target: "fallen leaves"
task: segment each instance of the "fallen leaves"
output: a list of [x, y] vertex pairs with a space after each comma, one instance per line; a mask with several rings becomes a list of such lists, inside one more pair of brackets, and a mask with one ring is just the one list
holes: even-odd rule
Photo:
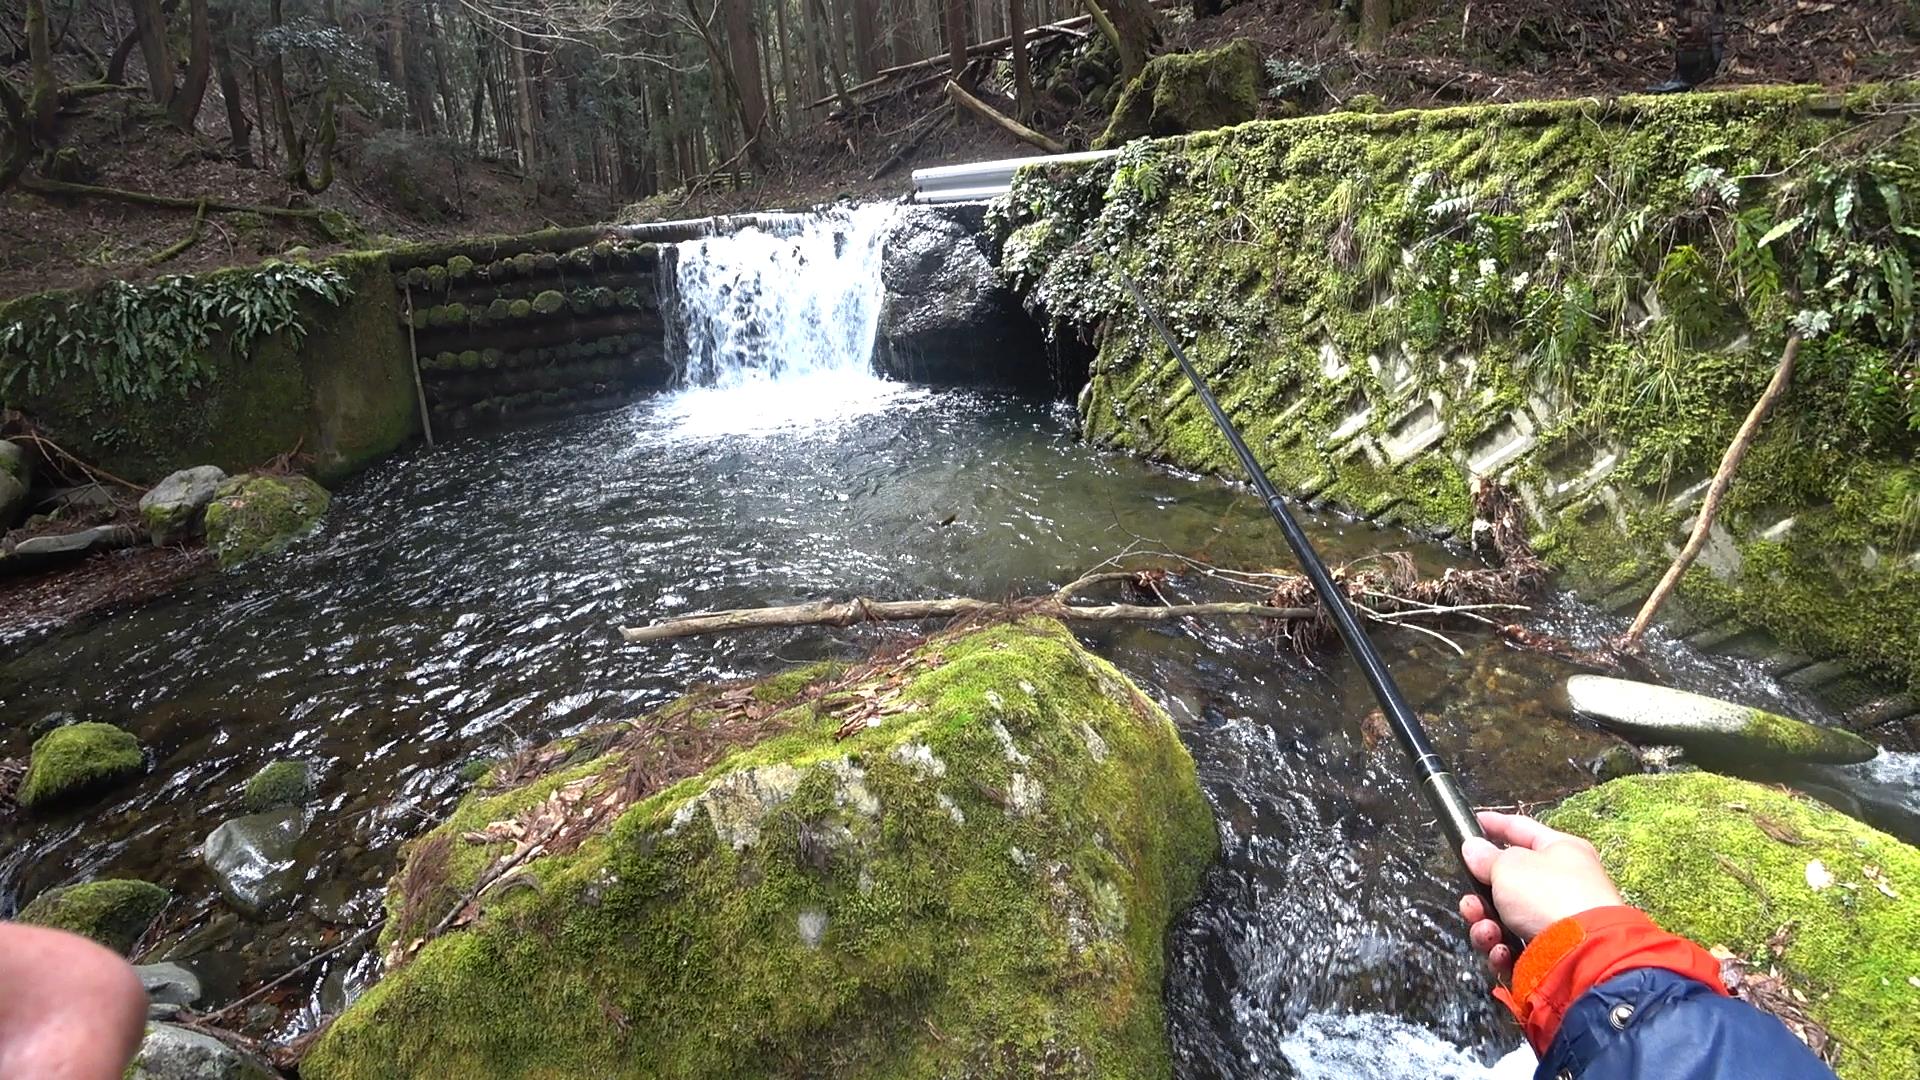
[[1885, 896], [1890, 899], [1899, 899], [1900, 895], [1887, 881], [1883, 871], [1875, 864], [1862, 865], [1861, 872], [1863, 878]]
[[942, 666], [946, 660], [939, 652], [926, 651], [908, 655], [881, 665], [863, 666], [821, 693], [818, 699], [825, 713], [841, 722], [835, 732], [836, 740], [843, 740], [865, 729], [877, 726], [892, 716], [918, 711], [923, 705], [904, 696], [907, 683], [914, 677]]
[[1771, 935], [1767, 943], [1768, 958], [1764, 962], [1757, 958], [1743, 958], [1720, 944], [1708, 950], [1720, 963], [1721, 978], [1729, 993], [1776, 1017], [1824, 1062], [1831, 1063], [1835, 1047], [1831, 1034], [1808, 1010], [1809, 1000], [1803, 991], [1791, 985], [1777, 963], [1793, 940], [1797, 925], [1789, 921]]

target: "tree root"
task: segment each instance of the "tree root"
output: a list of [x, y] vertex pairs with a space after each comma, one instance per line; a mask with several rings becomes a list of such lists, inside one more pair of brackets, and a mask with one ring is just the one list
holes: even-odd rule
[[203, 199], [196, 213], [190, 231], [184, 238], [151, 256], [145, 262], [146, 267], [156, 266], [172, 260], [197, 244], [202, 235], [206, 216], [207, 204]]

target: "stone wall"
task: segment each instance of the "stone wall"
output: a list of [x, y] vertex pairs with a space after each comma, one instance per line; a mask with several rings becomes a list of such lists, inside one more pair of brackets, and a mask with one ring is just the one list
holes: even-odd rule
[[[1235, 475], [1234, 463], [1168, 355], [1149, 334], [1109, 270], [1128, 267], [1185, 340], [1277, 484], [1377, 520], [1450, 535], [1468, 527], [1471, 479], [1498, 476], [1523, 493], [1538, 543], [1584, 593], [1624, 612], [1639, 604], [1686, 534], [1715, 463], [1774, 368], [1790, 318], [1832, 272], [1810, 248], [1838, 214], [1877, 261], [1920, 261], [1902, 205], [1920, 205], [1920, 138], [1899, 107], [1913, 89], [1861, 91], [1847, 98], [1789, 87], [1722, 95], [1542, 103], [1256, 123], [1178, 139], [1139, 141], [1105, 163], [1024, 170], [996, 215], [1003, 271], [1058, 338], [1098, 350], [1079, 404], [1089, 438], [1190, 468]], [[1807, 341], [1792, 389], [1749, 456], [1709, 548], [1666, 613], [1666, 628], [1704, 645], [1760, 655], [1790, 680], [1818, 688], [1866, 730], [1914, 712], [1920, 663], [1920, 473], [1914, 466], [1911, 311], [1889, 295]]]

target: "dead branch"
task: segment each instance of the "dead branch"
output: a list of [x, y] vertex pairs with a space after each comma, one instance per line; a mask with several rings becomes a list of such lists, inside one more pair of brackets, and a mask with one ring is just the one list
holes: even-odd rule
[[933, 131], [937, 130], [949, 117], [945, 110], [935, 110], [920, 121], [898, 149], [886, 160], [867, 176], [869, 182], [880, 179], [910, 157]]
[[1789, 386], [1802, 337], [1796, 332], [1789, 336], [1773, 376], [1762, 395], [1756, 402], [1725, 452], [1712, 480], [1686, 545], [1669, 567], [1618, 644], [1623, 651], [1635, 650], [1656, 614], [1705, 545], [1720, 504], [1740, 464], [1773, 406]]
[[955, 82], [947, 81], [946, 88], [949, 96], [959, 105], [1017, 137], [1051, 154], [1060, 154], [1068, 151], [1066, 145], [1005, 115], [966, 91]]
[[900, 601], [876, 601], [865, 598], [770, 607], [727, 610], [679, 616], [645, 626], [622, 628], [624, 640], [637, 643], [752, 629], [805, 626], [850, 626], [868, 622], [911, 621], [967, 617], [988, 618], [1033, 614], [1073, 621], [1166, 621], [1195, 616], [1245, 616], [1281, 620], [1308, 618], [1314, 613], [1306, 608], [1276, 608], [1263, 604], [1240, 602], [1189, 604], [1161, 607], [1128, 604], [1070, 605], [1054, 594], [1003, 603], [966, 597]]
[[[870, 78], [841, 92], [831, 93], [807, 104], [805, 108], [810, 110], [832, 104], [852, 95], [879, 87], [900, 76], [943, 66], [951, 62], [951, 53], [944, 53], [883, 69]], [[1089, 16], [1080, 16], [1029, 30], [1027, 34], [1030, 46], [1043, 37], [1065, 33], [1072, 33], [1090, 22]], [[970, 58], [986, 55], [1010, 48], [1013, 38], [1009, 35], [967, 46], [966, 55]]]
[[167, 196], [125, 189], [65, 182], [24, 175], [17, 183], [21, 189], [43, 195], [98, 199], [174, 209], [191, 210], [197, 213], [252, 213], [316, 222], [324, 211], [316, 209], [297, 209], [236, 203], [213, 199]]

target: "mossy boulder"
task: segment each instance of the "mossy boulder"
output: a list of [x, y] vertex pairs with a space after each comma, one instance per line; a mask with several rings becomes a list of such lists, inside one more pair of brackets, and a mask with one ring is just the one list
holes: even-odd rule
[[1235, 125], [1256, 118], [1261, 84], [1261, 60], [1257, 46], [1245, 39], [1207, 51], [1163, 55], [1152, 59], [1123, 91], [1106, 129], [1093, 145], [1097, 150], [1118, 146], [1139, 137], [1176, 135]]
[[1920, 1074], [1920, 965], [1920, 851], [1816, 802], [1773, 788], [1702, 772], [1621, 778], [1574, 797], [1546, 816], [1551, 825], [1592, 841], [1629, 901], [1645, 909], [1666, 929], [1780, 970], [1789, 986], [1805, 995], [1808, 1013], [1831, 1032], [1840, 1047], [1836, 1068], [1843, 1080], [1904, 1080]]
[[166, 889], [148, 882], [126, 879], [109, 879], [51, 889], [39, 895], [18, 914], [19, 922], [69, 931], [91, 939], [122, 954], [128, 954], [171, 897]]
[[279, 550], [291, 540], [309, 531], [325, 514], [331, 498], [323, 487], [306, 477], [254, 474], [233, 478], [223, 484], [206, 510], [207, 539], [222, 567], [232, 567], [259, 555]]
[[227, 473], [215, 466], [198, 466], [170, 474], [140, 498], [138, 510], [154, 544], [162, 546], [186, 540], [203, 530], [205, 509], [215, 496], [219, 487], [227, 478]]
[[534, 311], [543, 315], [555, 314], [567, 306], [567, 300], [564, 294], [556, 290], [544, 290], [536, 295], [531, 303]]
[[145, 755], [135, 735], [105, 723], [80, 723], [52, 729], [34, 743], [27, 768], [15, 797], [23, 807], [34, 807], [67, 801], [102, 789], [140, 774], [145, 768]]
[[14, 442], [0, 440], [0, 531], [8, 529], [26, 507], [31, 483], [31, 477], [25, 452]]
[[250, 778], [243, 789], [242, 802], [246, 810], [254, 812], [301, 805], [311, 796], [313, 786], [311, 769], [307, 762], [294, 760], [276, 760], [264, 766]]
[[1879, 752], [1872, 743], [1841, 729], [1816, 725], [1756, 708], [1667, 687], [1604, 676], [1576, 675], [1565, 684], [1571, 707], [1630, 737], [1660, 745], [1679, 745], [1704, 761], [1722, 760], [1757, 763], [1795, 762], [1853, 764], [1868, 761]]
[[[546, 776], [471, 792], [446, 823], [413, 843], [389, 893], [383, 946], [394, 967], [317, 1040], [300, 1071], [312, 1080], [433, 1075], [751, 1077], [820, 1072], [847, 1077], [1090, 1075], [1157, 1078], [1170, 1072], [1161, 993], [1168, 922], [1193, 894], [1218, 841], [1190, 759], [1166, 714], [1056, 623], [1037, 619], [936, 638], [909, 654], [836, 675], [831, 667], [745, 691], [700, 692], [639, 722], [548, 747]], [[488, 893], [473, 924], [421, 945], [418, 940], [510, 844], [469, 840], [489, 823], [612, 799], [615, 810], [574, 850], [562, 845], [522, 866], [523, 880]], [[662, 729], [726, 731], [749, 716], [766, 741], [731, 753], [700, 773], [623, 804], [619, 786], [658, 768]]]

